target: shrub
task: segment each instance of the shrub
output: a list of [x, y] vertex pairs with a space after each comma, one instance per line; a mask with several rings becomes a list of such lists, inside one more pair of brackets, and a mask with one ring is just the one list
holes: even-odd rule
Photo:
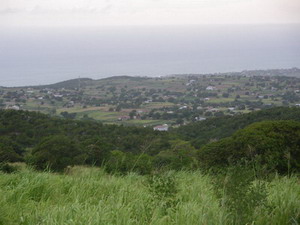
[[118, 173], [125, 174], [129, 172], [136, 172], [140, 174], [147, 174], [151, 173], [152, 169], [152, 157], [148, 155], [144, 154], [135, 155], [131, 153], [125, 153], [118, 150], [115, 150], [111, 152], [110, 157], [105, 167], [108, 172], [113, 173]]
[[12, 173], [18, 170], [17, 169], [17, 168], [8, 164], [8, 163], [3, 162], [1, 163], [0, 164], [0, 171], [4, 172], [5, 173]]

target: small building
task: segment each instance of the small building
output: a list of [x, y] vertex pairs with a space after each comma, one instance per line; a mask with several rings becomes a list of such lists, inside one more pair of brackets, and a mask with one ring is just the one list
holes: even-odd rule
[[169, 128], [167, 124], [163, 124], [165, 125], [159, 125], [154, 127], [153, 130], [156, 131], [168, 131], [168, 127]]
[[122, 116], [118, 118], [118, 121], [125, 121], [130, 119], [130, 117], [128, 116]]
[[180, 110], [187, 109], [189, 107], [185, 106], [183, 106], [178, 109]]
[[20, 106], [16, 105], [10, 105], [6, 107], [6, 109], [19, 110], [20, 110]]
[[204, 117], [195, 117], [195, 120], [198, 121], [203, 121], [207, 119]]
[[196, 82], [196, 80], [190, 80], [187, 84], [186, 82], [186, 86], [189, 86]]
[[216, 90], [216, 88], [212, 86], [208, 86], [207, 88], [206, 86], [206, 90], [211, 91]]

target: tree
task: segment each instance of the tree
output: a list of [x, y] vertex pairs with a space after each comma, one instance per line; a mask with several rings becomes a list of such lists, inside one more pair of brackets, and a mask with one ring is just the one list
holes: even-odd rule
[[107, 161], [110, 155], [110, 150], [112, 150], [113, 146], [108, 143], [106, 141], [99, 138], [91, 138], [93, 139], [89, 139], [83, 142], [84, 149], [87, 156], [85, 163], [92, 165], [94, 165], [101, 166], [104, 162], [106, 159]]
[[66, 111], [60, 113], [64, 118], [69, 119], [75, 119], [75, 118], [77, 114], [78, 113], [69, 113]]
[[194, 148], [188, 142], [179, 140], [177, 140], [172, 142], [170, 149], [162, 151], [157, 155], [154, 158], [154, 165], [157, 167], [165, 167], [171, 169], [177, 170], [184, 169], [191, 169], [197, 167], [197, 161], [195, 155], [196, 152]]
[[227, 98], [229, 97], [229, 93], [224, 93], [223, 92], [222, 97]]
[[44, 138], [32, 151], [32, 163], [36, 168], [40, 170], [44, 170], [48, 168], [54, 171], [62, 171], [68, 166], [70, 166], [83, 163], [85, 158], [81, 151], [76, 143], [69, 138], [65, 136], [55, 135], [57, 136], [52, 136]]
[[257, 164], [263, 165], [270, 171], [275, 171], [282, 173], [287, 173], [291, 171], [300, 171], [300, 123], [295, 121], [265, 121], [263, 122], [255, 123], [243, 129], [236, 132], [232, 137], [226, 138], [216, 142], [208, 144], [198, 151], [198, 158], [202, 166], [206, 168], [219, 167], [227, 166], [232, 163], [233, 164], [238, 163], [244, 160], [254, 162]]
[[0, 163], [3, 162], [12, 162], [21, 161], [21, 157], [15, 152], [11, 146], [6, 146], [0, 143]]
[[0, 162], [14, 162], [23, 161], [22, 159], [23, 151], [20, 146], [10, 139], [10, 138], [3, 136], [4, 137], [0, 137]]
[[137, 111], [135, 110], [133, 110], [129, 113], [130, 119], [135, 119], [133, 118], [137, 115]]

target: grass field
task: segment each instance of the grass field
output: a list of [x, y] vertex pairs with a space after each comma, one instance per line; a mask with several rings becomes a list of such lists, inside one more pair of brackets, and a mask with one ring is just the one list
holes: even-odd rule
[[121, 124], [131, 125], [142, 126], [154, 126], [164, 124], [169, 124], [173, 122], [174, 121], [168, 120], [129, 120], [127, 121], [121, 122]]
[[236, 99], [232, 98], [213, 98], [208, 101], [210, 103], [221, 103], [232, 102]]
[[[111, 175], [105, 173], [102, 169], [92, 168], [74, 167], [65, 174], [53, 174], [45, 172], [35, 172], [29, 169], [24, 169], [13, 174], [5, 174], [0, 172], [0, 224], [6, 225], [15, 224], [40, 224], [99, 225], [116, 224], [120, 225], [173, 224], [193, 225], [202, 224], [273, 224], [299, 224], [300, 218], [300, 186], [298, 177], [275, 177], [270, 181], [253, 181], [252, 186], [256, 187], [260, 183], [265, 184], [264, 199], [254, 206], [251, 202], [257, 202], [255, 197], [245, 203], [245, 197], [232, 198], [232, 193], [225, 194], [227, 189], [221, 185], [215, 184], [213, 176], [205, 175], [199, 172], [169, 172], [163, 175], [150, 177], [142, 176], [132, 173], [125, 176]], [[226, 204], [226, 202], [234, 203], [236, 207], [232, 204]], [[236, 211], [243, 208], [243, 212]], [[218, 190], [216, 186], [222, 187]], [[247, 215], [246, 219], [241, 217]], [[248, 208], [244, 205], [253, 207]], [[234, 193], [233, 196], [239, 196]]]

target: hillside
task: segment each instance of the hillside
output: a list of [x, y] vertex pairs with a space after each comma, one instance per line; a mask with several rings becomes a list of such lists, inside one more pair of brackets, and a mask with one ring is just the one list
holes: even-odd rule
[[[35, 112], [11, 110], [0, 110], [0, 224], [75, 224], [117, 224], [195, 224], [199, 223], [204, 224], [288, 224], [292, 221], [300, 221], [299, 188], [300, 135], [299, 108], [280, 107], [237, 116], [226, 116], [184, 126], [171, 132], [161, 132], [148, 128], [113, 125], [106, 125], [99, 122], [58, 118]], [[200, 140], [207, 144], [199, 148], [192, 147], [191, 142], [195, 144]]]
[[289, 120], [300, 121], [300, 108], [296, 107], [292, 108], [282, 107], [278, 107], [276, 108], [268, 109], [254, 112], [246, 114], [233, 116], [227, 116], [216, 118], [212, 118], [202, 121], [197, 122], [184, 126], [180, 127], [174, 131], [178, 134], [185, 140], [190, 141], [194, 146], [198, 148], [211, 141], [219, 140], [220, 139], [231, 136], [235, 132], [240, 129], [244, 128], [252, 123], [269, 120]]
[[281, 121], [288, 120], [299, 121], [300, 108], [283, 108], [266, 109], [265, 110], [231, 117], [227, 116], [212, 119], [180, 127], [169, 132], [154, 131], [150, 128], [129, 127], [114, 125], [107, 125], [89, 120], [83, 121], [55, 118], [39, 113], [26, 111], [6, 110], [0, 110], [0, 160], [13, 162], [20, 161], [25, 161], [30, 164], [34, 164], [41, 169], [48, 167], [50, 162], [54, 170], [62, 170], [69, 165], [80, 164], [101, 165], [105, 162], [107, 171], [118, 171], [124, 173], [133, 170], [143, 174], [150, 173], [154, 168], [185, 169], [197, 169], [202, 162], [197, 159], [197, 153], [202, 145], [230, 136], [240, 129], [256, 122], [268, 120]]
[[60, 82], [53, 84], [36, 86], [31, 86], [27, 88], [41, 89], [45, 88], [52, 89], [75, 89], [82, 88], [86, 86], [91, 84], [93, 81], [92, 79], [88, 78], [79, 78], [77, 79], [73, 79], [65, 81]]

